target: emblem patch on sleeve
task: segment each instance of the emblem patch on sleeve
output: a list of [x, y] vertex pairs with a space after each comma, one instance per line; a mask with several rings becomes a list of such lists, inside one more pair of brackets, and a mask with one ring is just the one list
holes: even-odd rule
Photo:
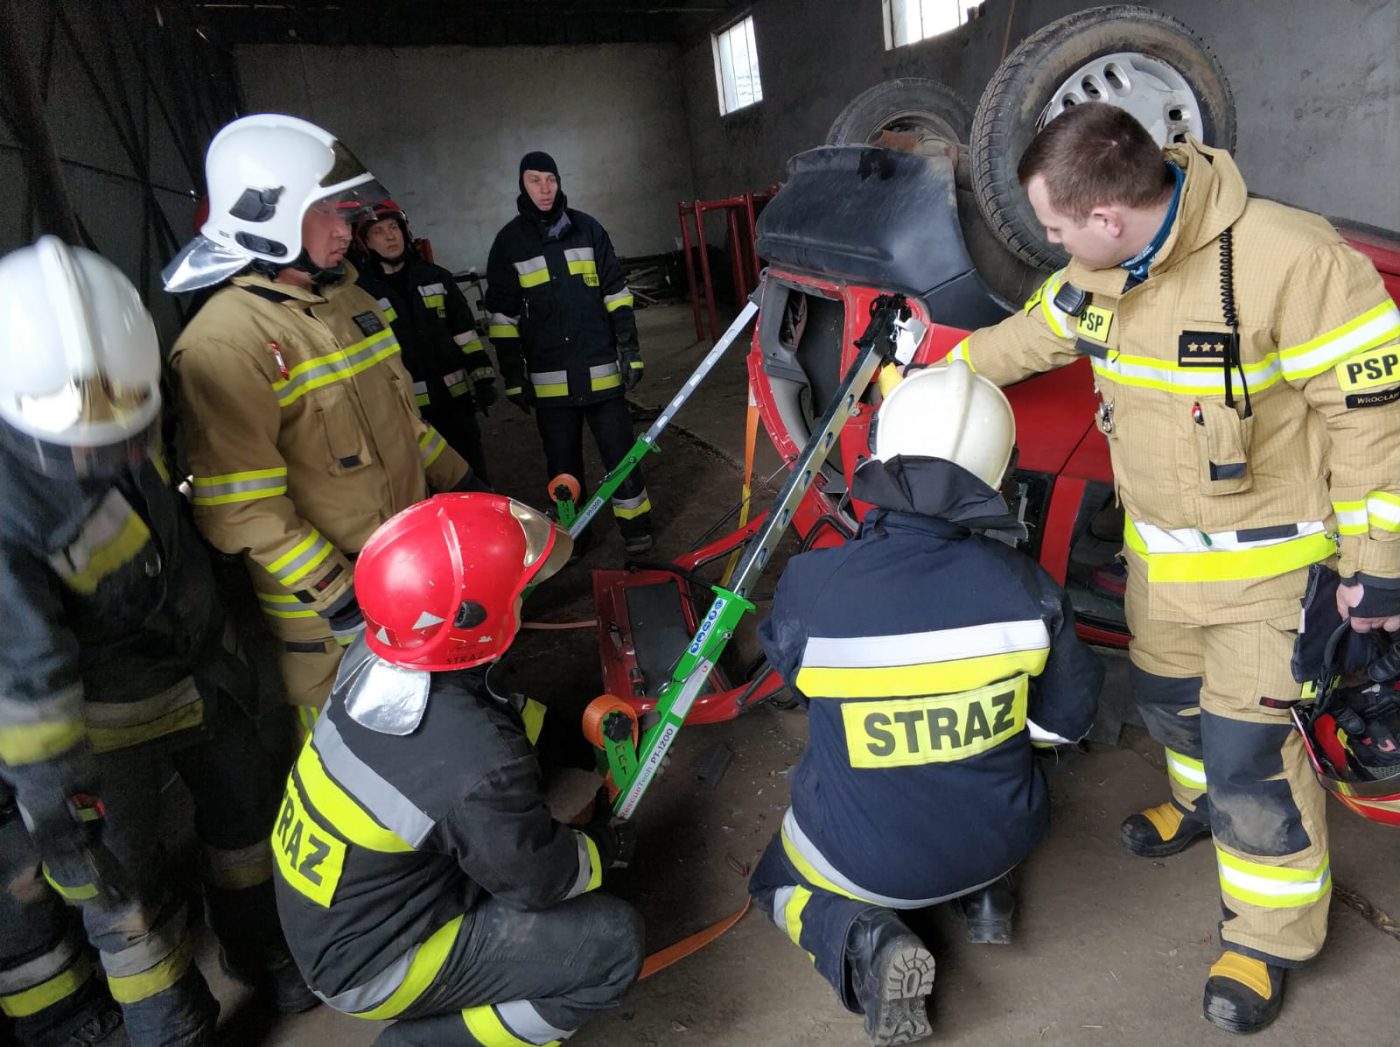
[[365, 312], [354, 316], [353, 320], [365, 336], [369, 336], [384, 330], [384, 323], [375, 312]]
[[1400, 382], [1400, 348], [1391, 345], [1350, 357], [1337, 364], [1334, 369], [1341, 389], [1348, 393], [1358, 390], [1393, 384]]
[[1194, 331], [1182, 331], [1178, 337], [1178, 365], [1182, 367], [1220, 367], [1224, 366], [1228, 335], [1224, 332]]

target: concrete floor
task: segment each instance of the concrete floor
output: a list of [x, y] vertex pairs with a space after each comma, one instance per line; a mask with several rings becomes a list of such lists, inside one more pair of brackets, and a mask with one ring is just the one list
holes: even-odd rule
[[[1159, 751], [1130, 727], [1124, 745], [1068, 754], [1048, 769], [1054, 805], [1052, 836], [1024, 869], [1016, 945], [969, 947], [956, 913], [939, 910], [926, 931], [939, 963], [932, 1042], [962, 1045], [1162, 1045], [1233, 1042], [1201, 1018], [1201, 987], [1218, 950], [1214, 929], [1219, 910], [1212, 850], [1204, 844], [1165, 862], [1131, 858], [1116, 841], [1125, 814], [1161, 800], [1166, 792]], [[787, 773], [801, 752], [806, 730], [804, 714], [765, 707], [724, 725], [692, 728], [678, 741], [671, 766], [638, 813], [639, 859], [608, 888], [636, 903], [646, 917], [649, 950], [659, 949], [735, 910], [746, 898], [744, 873], [775, 831], [787, 801]], [[579, 1047], [689, 1045], [724, 1047], [819, 1047], [865, 1043], [859, 1018], [844, 1012], [806, 958], [760, 914], [754, 913], [710, 947], [636, 987], [618, 1011], [593, 1022], [569, 1042]], [[1334, 1042], [1359, 1047], [1400, 1042], [1394, 1003], [1400, 981], [1400, 941], [1348, 905], [1334, 900], [1329, 945], [1317, 962], [1292, 977], [1283, 1018], [1250, 1042], [1266, 1047]], [[684, 410], [647, 471], [662, 556], [678, 555], [738, 497], [745, 397], [744, 345], [736, 345], [694, 403]], [[523, 633], [514, 660], [517, 688], [550, 703], [556, 715], [574, 715], [600, 689], [593, 631]], [[1334, 806], [1332, 858], [1336, 883], [1384, 913], [1400, 913], [1400, 833], [1388, 832]], [[241, 990], [220, 982], [227, 1044], [273, 1047], [357, 1047], [371, 1043], [380, 1027], [323, 1009], [275, 1022], [247, 1005]], [[648, 375], [632, 400], [641, 408], [660, 407], [710, 343], [696, 343], [687, 306], [668, 306], [638, 313]], [[485, 423], [500, 488], [539, 505], [545, 479], [532, 420], [503, 404]], [[620, 542], [609, 528], [599, 528], [601, 540], [583, 561], [540, 590], [526, 610], [527, 619], [577, 619], [592, 615], [588, 568], [621, 564]], [[698, 782], [695, 770], [718, 746], [732, 750], [732, 764], [718, 783]], [[1123, 657], [1107, 652], [1111, 667], [1104, 701], [1122, 701]], [[760, 477], [777, 468], [777, 456], [761, 437]], [[575, 795], [592, 787], [574, 780]]]

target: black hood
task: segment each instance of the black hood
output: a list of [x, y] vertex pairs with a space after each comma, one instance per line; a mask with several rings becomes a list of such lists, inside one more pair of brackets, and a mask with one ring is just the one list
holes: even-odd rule
[[[851, 493], [855, 499], [873, 504], [883, 511], [920, 515], [959, 525], [971, 532], [998, 532], [995, 536], [1020, 541], [1026, 537], [1025, 527], [1012, 515], [1002, 495], [965, 469], [947, 460], [929, 457], [900, 455], [886, 462], [871, 460], [862, 464], [855, 473]], [[865, 522], [870, 525], [879, 514], [869, 514]]]
[[[520, 160], [518, 171], [518, 189], [517, 208], [522, 215], [537, 221], [549, 232], [564, 215], [567, 208], [567, 202], [557, 164], [550, 154], [540, 151], [526, 153]], [[553, 174], [558, 182], [558, 190], [553, 204], [549, 211], [543, 211], [535, 206], [524, 186], [523, 175], [526, 170], [534, 170]]]

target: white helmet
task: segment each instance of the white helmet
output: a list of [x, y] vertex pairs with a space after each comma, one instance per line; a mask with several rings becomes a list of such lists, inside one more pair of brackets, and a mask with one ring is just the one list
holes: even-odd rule
[[205, 165], [210, 213], [200, 232], [163, 271], [166, 291], [179, 292], [217, 284], [258, 260], [285, 267], [296, 263], [302, 252], [302, 219], [312, 205], [325, 200], [334, 203], [348, 223], [388, 195], [365, 167], [329, 132], [305, 120], [283, 114], [255, 114], [234, 120], [219, 131], [208, 148]]
[[1015, 421], [1011, 406], [999, 388], [991, 381], [974, 373], [965, 362], [954, 362], [917, 371], [900, 382], [884, 400], [878, 411], [873, 447], [875, 460], [888, 461], [898, 455], [945, 459], [969, 471], [991, 487], [998, 487], [1009, 463], [1015, 440]]
[[0, 340], [0, 419], [24, 438], [20, 445], [33, 452], [42, 468], [69, 453], [78, 473], [86, 472], [91, 457], [131, 460], [147, 449], [160, 411], [160, 353], [156, 330], [133, 285], [114, 264], [88, 250], [67, 245], [54, 236], [44, 236], [31, 246], [15, 250], [0, 260], [0, 320], [5, 334]]

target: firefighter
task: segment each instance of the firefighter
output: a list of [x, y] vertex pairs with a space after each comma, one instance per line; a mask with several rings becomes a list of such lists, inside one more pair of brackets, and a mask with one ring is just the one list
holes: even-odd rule
[[1342, 578], [1336, 604], [1358, 631], [1384, 625], [1400, 608], [1400, 315], [1371, 265], [1319, 217], [1249, 195], [1229, 153], [1189, 139], [1161, 150], [1131, 115], [1102, 104], [1075, 106], [1046, 126], [1021, 157], [1018, 174], [1050, 241], [1061, 244], [1071, 257], [1014, 316], [965, 340], [952, 353], [1001, 385], [1090, 356], [1099, 404], [1095, 418], [1109, 445], [1118, 493], [1124, 508], [1132, 686], [1152, 735], [1166, 747], [1170, 799], [1123, 822], [1122, 841], [1133, 854], [1159, 859], [1213, 834], [1224, 913], [1219, 932], [1225, 950], [1207, 977], [1203, 1003], [1206, 1019], [1232, 1032], [1251, 1032], [1270, 1024], [1282, 1006], [1285, 972], [1314, 956], [1323, 945], [1331, 886], [1323, 794], [1309, 768], [1288, 712], [1302, 694], [1289, 665], [1310, 565], [1335, 564]]
[[350, 240], [349, 219], [387, 195], [343, 144], [321, 128], [290, 116], [260, 113], [230, 122], [212, 141], [205, 161], [211, 211], [202, 231], [165, 270], [166, 290], [178, 292], [226, 282], [186, 327], [169, 360], [178, 382], [196, 520], [207, 541], [225, 553], [244, 555], [260, 605], [281, 645], [279, 664], [287, 698], [309, 720], [328, 694], [344, 647], [363, 626], [353, 587], [353, 557], [377, 526], [430, 491], [480, 487], [459, 455], [419, 416], [394, 333], [376, 301], [356, 285], [354, 267], [343, 260]]
[[[544, 152], [530, 152], [519, 161], [518, 215], [497, 234], [489, 255], [485, 305], [490, 315], [489, 335], [496, 348], [507, 398], [527, 412], [534, 405], [550, 479], [566, 473], [584, 484], [582, 430], [587, 421], [606, 470], [616, 467], [633, 444], [633, 427], [624, 394], [636, 387], [644, 373], [632, 297], [608, 234], [592, 216], [568, 207], [554, 159]], [[640, 469], [634, 469], [612, 498], [612, 508], [629, 555], [641, 555], [653, 549], [651, 505]]]
[[[0, 653], [0, 908], [0, 1009], [13, 1018], [21, 1044], [201, 1045], [211, 1043], [218, 1006], [191, 958], [187, 895], [160, 835], [161, 792], [173, 769], [192, 793], [209, 923], [220, 939], [226, 971], [266, 992], [283, 1012], [317, 1004], [291, 962], [276, 921], [269, 830], [276, 803], [275, 782], [243, 705], [254, 700], [254, 676], [237, 651], [221, 610], [209, 557], [172, 486], [159, 448], [160, 358], [155, 329], [134, 288], [111, 263], [88, 251], [46, 237], [0, 261], [0, 309], [9, 322], [0, 350], [0, 591], [8, 628]], [[125, 1021], [124, 1040], [87, 952], [57, 896], [77, 906]]]
[[539, 730], [542, 706], [503, 697], [492, 687], [491, 670], [515, 639], [523, 590], [557, 572], [572, 551], [569, 537], [527, 506], [494, 494], [439, 495], [404, 512], [380, 529], [361, 552], [357, 578], [368, 631], [350, 649], [332, 696], [293, 768], [274, 830], [279, 910], [294, 954], [313, 989], [332, 1007], [361, 1017], [398, 1019], [377, 1045], [557, 1046], [594, 1013], [613, 1006], [636, 978], [641, 964], [641, 919], [629, 904], [595, 891], [622, 848], [605, 795], [596, 802], [590, 823], [574, 829], [551, 819], [531, 745]]
[[402, 351], [402, 360], [413, 379], [414, 399], [423, 416], [467, 462], [484, 485], [489, 483], [481, 432], [474, 413], [477, 408], [485, 415], [497, 398], [494, 369], [479, 336], [472, 310], [449, 270], [423, 259], [411, 233], [406, 213], [392, 201], [385, 200], [355, 226], [355, 240], [362, 258], [358, 284], [378, 300], [381, 309], [390, 321]]
[[1100, 661], [1075, 637], [1073, 612], [1064, 593], [1034, 561], [1003, 542], [1025, 534], [997, 490], [1013, 452], [1014, 420], [1007, 400], [994, 385], [958, 364], [916, 372], [898, 385], [879, 409], [873, 458], [857, 469], [853, 497], [873, 504], [855, 541], [799, 555], [788, 562], [758, 637], [772, 665], [809, 711], [810, 742], [792, 775], [791, 805], [748, 885], [756, 901], [811, 959], [846, 1007], [863, 1015], [872, 1045], [903, 1044], [930, 1035], [927, 1002], [934, 976], [935, 958], [897, 913], [962, 897], [973, 941], [1009, 942], [1010, 899], [1006, 876], [1046, 835], [1049, 811], [1045, 784], [1031, 747], [1077, 740], [1090, 729], [1102, 676]]

